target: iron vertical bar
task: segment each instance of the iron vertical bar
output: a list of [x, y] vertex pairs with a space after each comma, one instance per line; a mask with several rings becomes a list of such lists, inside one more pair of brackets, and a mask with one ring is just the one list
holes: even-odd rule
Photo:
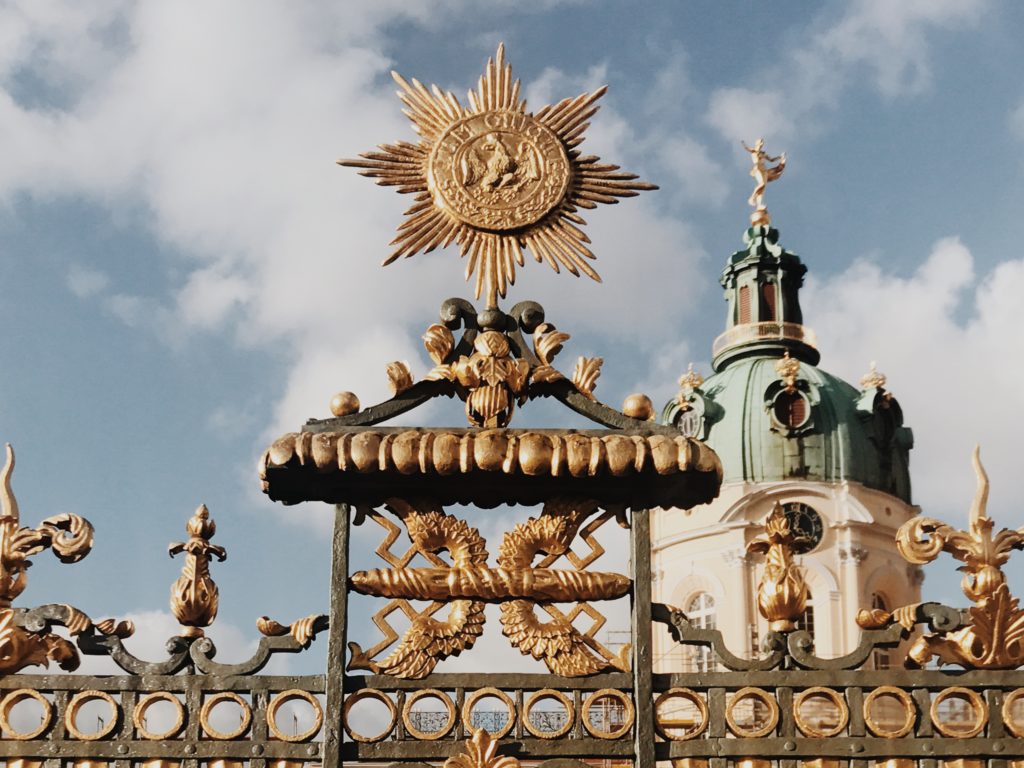
[[634, 702], [637, 710], [634, 737], [635, 765], [639, 768], [652, 768], [655, 764], [655, 749], [651, 645], [652, 639], [651, 594], [651, 550], [649, 510], [637, 509], [632, 512], [631, 529], [631, 558], [633, 586], [632, 596], [633, 674]]
[[332, 547], [332, 561], [330, 595], [330, 621], [328, 639], [328, 655], [325, 685], [326, 696], [323, 753], [323, 768], [342, 768], [342, 752], [341, 723], [344, 692], [344, 681], [346, 650], [346, 626], [347, 618], [349, 534], [350, 518], [348, 504], [338, 504], [336, 508]]

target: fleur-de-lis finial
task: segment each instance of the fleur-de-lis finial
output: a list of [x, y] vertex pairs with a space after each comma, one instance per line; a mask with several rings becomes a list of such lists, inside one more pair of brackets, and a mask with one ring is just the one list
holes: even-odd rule
[[177, 553], [185, 552], [186, 556], [181, 575], [171, 587], [171, 607], [175, 616], [184, 628], [184, 636], [189, 637], [203, 636], [203, 628], [211, 625], [217, 614], [219, 603], [219, 590], [209, 573], [209, 565], [212, 555], [220, 561], [226, 560], [226, 550], [218, 545], [211, 544], [209, 540], [216, 533], [216, 524], [210, 516], [206, 504], [200, 505], [185, 527], [190, 537], [188, 541], [169, 545], [169, 556], [174, 557]]
[[765, 522], [765, 536], [749, 542], [747, 546], [748, 554], [766, 554], [765, 568], [758, 589], [758, 605], [760, 613], [769, 621], [769, 629], [778, 632], [788, 632], [796, 629], [796, 621], [806, 609], [807, 589], [802, 568], [796, 565], [793, 559], [802, 538], [794, 532], [782, 506], [777, 501]]

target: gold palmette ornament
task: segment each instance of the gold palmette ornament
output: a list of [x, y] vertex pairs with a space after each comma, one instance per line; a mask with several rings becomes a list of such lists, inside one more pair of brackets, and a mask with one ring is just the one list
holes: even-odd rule
[[520, 768], [520, 762], [517, 758], [510, 756], [496, 756], [498, 743], [486, 729], [473, 729], [472, 737], [465, 742], [465, 751], [448, 758], [444, 764], [444, 768]]
[[1001, 566], [1007, 562], [1010, 551], [1024, 549], [1024, 528], [1016, 530], [1004, 529], [993, 535], [993, 521], [986, 513], [989, 484], [988, 478], [980, 459], [980, 449], [976, 447], [972, 458], [977, 480], [977, 490], [970, 512], [969, 530], [963, 532], [932, 518], [914, 518], [903, 525], [897, 534], [897, 546], [902, 556], [910, 562], [918, 565], [933, 561], [943, 550], [964, 563], [960, 570], [964, 572], [962, 587], [964, 594], [976, 604], [969, 609], [971, 624], [951, 632], [917, 638], [908, 653], [910, 665], [925, 665], [933, 656], [941, 663], [958, 663], [968, 668], [1011, 669], [1024, 664], [1024, 612], [1018, 608], [1019, 600], [1011, 595]]
[[776, 503], [765, 523], [765, 537], [751, 541], [747, 546], [748, 553], [766, 554], [765, 568], [758, 589], [758, 605], [761, 615], [768, 620], [770, 630], [778, 632], [788, 632], [796, 629], [796, 621], [806, 609], [807, 588], [802, 569], [794, 563], [793, 558], [801, 538], [793, 532], [789, 520], [780, 504]]
[[599, 276], [588, 262], [596, 257], [587, 246], [590, 240], [580, 227], [586, 223], [577, 211], [657, 188], [591, 155], [582, 155], [578, 148], [606, 86], [528, 114], [525, 100], [520, 100], [520, 82], [512, 78], [511, 66], [505, 63], [503, 43], [489, 61], [475, 91], [468, 92], [469, 107], [463, 107], [454, 94], [391, 74], [402, 89], [398, 94], [421, 141], [381, 145], [378, 151], [364, 153], [359, 160], [340, 160], [338, 164], [362, 169], [361, 174], [416, 197], [393, 243], [397, 248], [383, 263], [456, 243], [467, 260], [466, 280], [476, 274], [476, 297], [486, 288], [488, 306], [494, 308], [516, 276], [516, 265], [524, 266], [524, 248], [539, 262], [546, 261], [557, 273], [563, 268], [577, 276], [582, 273], [600, 282]]
[[203, 635], [203, 628], [211, 625], [217, 614], [219, 599], [219, 589], [210, 576], [209, 565], [212, 555], [220, 561], [226, 560], [226, 550], [218, 545], [211, 544], [209, 540], [216, 533], [216, 524], [210, 516], [207, 508], [205, 504], [199, 506], [186, 525], [186, 529], [190, 537], [188, 541], [171, 544], [168, 551], [171, 558], [182, 552], [187, 553], [181, 575], [172, 585], [170, 602], [172, 611], [184, 629], [183, 636], [196, 637]]

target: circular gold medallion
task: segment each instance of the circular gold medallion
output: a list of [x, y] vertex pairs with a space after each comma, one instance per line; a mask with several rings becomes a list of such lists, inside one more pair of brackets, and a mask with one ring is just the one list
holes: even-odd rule
[[541, 122], [524, 113], [508, 111], [489, 111], [465, 118], [451, 125], [438, 140], [429, 157], [428, 183], [436, 203], [462, 222], [481, 229], [498, 232], [521, 229], [537, 222], [559, 204], [565, 196], [571, 175], [568, 156], [558, 136]]

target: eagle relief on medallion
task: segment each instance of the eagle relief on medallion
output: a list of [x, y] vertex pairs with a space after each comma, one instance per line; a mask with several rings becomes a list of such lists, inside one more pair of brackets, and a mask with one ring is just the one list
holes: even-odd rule
[[501, 111], [491, 111], [459, 121], [440, 138], [430, 157], [428, 181], [438, 200], [454, 216], [467, 224], [494, 231], [508, 231], [531, 225], [550, 212], [564, 197], [570, 177], [569, 161], [562, 144], [550, 129], [526, 114]]

